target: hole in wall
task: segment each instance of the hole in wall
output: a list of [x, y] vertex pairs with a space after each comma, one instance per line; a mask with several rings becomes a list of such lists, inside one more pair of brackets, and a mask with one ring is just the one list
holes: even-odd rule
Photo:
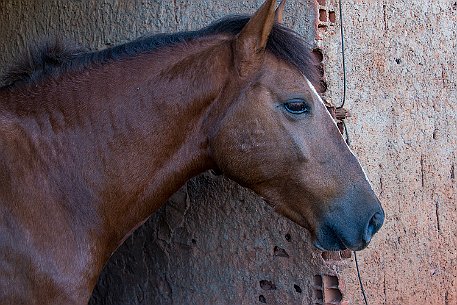
[[397, 64], [401, 64], [402, 62], [403, 61], [399, 58], [396, 58], [395, 60]]
[[341, 251], [340, 254], [341, 258], [344, 259], [348, 259], [352, 258], [352, 251], [350, 250], [343, 250], [345, 251]]
[[328, 18], [327, 20], [327, 11], [323, 9], [320, 9], [319, 12], [319, 21], [323, 22], [327, 22]]
[[266, 280], [262, 280], [259, 282], [260, 284], [261, 289], [269, 291], [267, 290], [276, 290], [276, 288], [275, 284], [271, 281]]
[[296, 285], [294, 285], [294, 288], [297, 293], [302, 293], [302, 290], [300, 286]]
[[274, 249], [274, 256], [280, 257], [289, 258], [289, 255], [286, 251], [286, 250], [277, 246], [275, 246]]
[[315, 304], [340, 304], [343, 298], [343, 294], [339, 288], [339, 280], [337, 276], [327, 275], [314, 275], [314, 284], [315, 284], [314, 288], [315, 300], [314, 299]]
[[314, 48], [312, 51], [313, 56], [315, 57], [316, 61], [320, 63], [323, 62], [324, 57], [323, 54], [322, 50], [319, 48]]
[[338, 302], [342, 301], [342, 295], [339, 289], [335, 289], [331, 288], [333, 289], [325, 289], [324, 294], [325, 302], [331, 304], [335, 304], [333, 303]]
[[327, 288], [338, 288], [339, 284], [339, 280], [338, 277], [334, 276], [324, 275], [322, 278], [324, 287]]
[[317, 67], [317, 68], [319, 72], [320, 79], [323, 80], [324, 78], [324, 68], [323, 63], [320, 63]]
[[327, 29], [327, 25], [323, 24], [319, 24], [318, 27], [319, 29], [323, 29], [326, 30]]
[[312, 52], [314, 58], [316, 62], [320, 63], [317, 67], [319, 74], [320, 82], [316, 85], [315, 83], [316, 90], [320, 93], [324, 93], [328, 90], [328, 86], [324, 79], [325, 78], [324, 71], [323, 60], [324, 62], [324, 56], [322, 50], [319, 48], [314, 48]]
[[336, 21], [336, 13], [334, 11], [330, 11], [329, 14], [329, 20], [331, 23], [335, 23]]
[[322, 281], [322, 277], [319, 275], [315, 275], [314, 278], [314, 285], [320, 287], [322, 287], [323, 283]]
[[316, 84], [314, 84], [316, 89], [318, 92], [319, 93], [324, 93], [327, 91], [328, 87], [327, 83], [325, 80], [323, 71], [323, 66], [321, 63], [317, 68], [320, 73], [319, 82]]
[[352, 256], [352, 251], [350, 250], [342, 250], [344, 251], [334, 252], [326, 251], [328, 252], [322, 252], [321, 257], [326, 261], [340, 261], [346, 259], [350, 259]]
[[288, 232], [285, 236], [286, 241], [291, 242], [291, 236]]
[[325, 93], [327, 91], [328, 87], [327, 83], [323, 80], [321, 80], [317, 89], [318, 93]]
[[266, 300], [265, 296], [261, 295], [259, 297], [259, 302], [267, 304], [265, 303], [267, 303]]
[[341, 260], [340, 255], [340, 253], [338, 252], [328, 251], [324, 251], [326, 252], [322, 252], [321, 257], [326, 261], [337, 261]]
[[323, 291], [319, 289], [315, 289], [314, 291], [315, 295], [315, 300], [321, 305], [324, 300], [324, 298]]

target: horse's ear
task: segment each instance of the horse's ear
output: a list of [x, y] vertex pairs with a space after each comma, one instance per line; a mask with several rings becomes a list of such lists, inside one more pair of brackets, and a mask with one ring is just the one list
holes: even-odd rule
[[283, 15], [286, 2], [286, 0], [282, 0], [280, 4], [276, 10], [275, 15], [275, 21], [280, 24], [284, 23], [283, 22]]
[[251, 18], [249, 21], [241, 31], [235, 42], [235, 59], [239, 74], [243, 77], [248, 75], [259, 67], [262, 62], [269, 35], [273, 27], [275, 20], [275, 14], [276, 0], [266, 0], [265, 2]]

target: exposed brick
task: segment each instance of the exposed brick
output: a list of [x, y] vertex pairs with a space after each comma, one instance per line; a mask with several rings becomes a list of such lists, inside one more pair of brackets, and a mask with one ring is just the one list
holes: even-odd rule
[[319, 21], [323, 22], [327, 22], [328, 21], [328, 17], [327, 12], [325, 9], [320, 9], [319, 12]]

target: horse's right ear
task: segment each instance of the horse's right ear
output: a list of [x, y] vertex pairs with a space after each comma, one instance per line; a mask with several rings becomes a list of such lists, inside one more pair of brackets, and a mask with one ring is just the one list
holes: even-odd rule
[[257, 70], [260, 66], [264, 57], [264, 53], [270, 33], [273, 27], [275, 20], [275, 14], [276, 0], [266, 0], [265, 2], [251, 18], [244, 28], [242, 29], [235, 42], [235, 62], [240, 76], [245, 77]]

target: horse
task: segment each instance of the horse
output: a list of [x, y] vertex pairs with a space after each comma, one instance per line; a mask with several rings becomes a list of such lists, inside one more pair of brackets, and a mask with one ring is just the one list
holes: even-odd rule
[[110, 256], [130, 232], [139, 226], [191, 177], [208, 170], [214, 169], [259, 195], [278, 212], [308, 230], [314, 244], [319, 250], [363, 250], [383, 224], [384, 212], [360, 164], [346, 144], [313, 85], [315, 68], [310, 49], [299, 36], [279, 23], [283, 6], [276, 10], [276, 0], [266, 0], [253, 16], [230, 16], [197, 31], [144, 37], [129, 43], [100, 51], [88, 51], [70, 48], [61, 43], [52, 43], [27, 57], [23, 64], [14, 68], [4, 77], [0, 97], [0, 304], [21, 304], [87, 304], [100, 272]]

